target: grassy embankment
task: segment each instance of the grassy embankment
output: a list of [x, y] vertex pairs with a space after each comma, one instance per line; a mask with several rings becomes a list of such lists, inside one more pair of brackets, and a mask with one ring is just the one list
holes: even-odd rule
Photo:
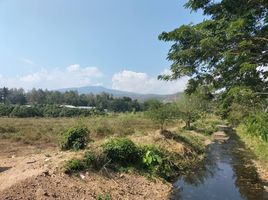
[[[97, 156], [104, 152], [109, 154], [109, 151], [105, 150], [104, 145], [113, 139], [124, 137], [130, 139], [137, 146], [133, 147], [138, 151], [138, 155], [141, 160], [138, 167], [139, 169], [142, 164], [142, 169], [135, 170], [146, 174], [149, 167], [150, 175], [160, 176], [154, 171], [162, 167], [172, 167], [179, 173], [183, 173], [202, 160], [204, 156], [206, 146], [206, 142], [209, 138], [209, 134], [216, 130], [216, 124], [221, 122], [213, 117], [206, 120], [197, 121], [194, 125], [197, 131], [187, 131], [181, 128], [185, 125], [180, 120], [167, 124], [167, 129], [173, 130], [164, 134], [160, 134], [156, 125], [142, 113], [137, 114], [123, 114], [108, 116], [93, 117], [81, 119], [90, 132], [90, 142], [86, 150], [93, 152]], [[0, 118], [0, 138], [4, 138], [29, 144], [48, 145], [57, 146], [59, 137], [66, 129], [75, 125], [79, 119], [77, 118]], [[154, 161], [152, 169], [143, 159], [155, 159], [159, 149], [161, 161]], [[123, 170], [133, 169], [133, 167], [126, 166]], [[165, 173], [159, 177], [165, 177]], [[116, 160], [114, 164], [118, 164]], [[100, 163], [101, 165], [107, 163]], [[173, 177], [175, 174], [171, 174]]]
[[243, 142], [245, 142], [246, 146], [250, 148], [253, 153], [255, 154], [256, 158], [264, 169], [268, 171], [268, 143], [259, 138], [255, 136], [253, 136], [247, 133], [246, 128], [243, 126], [245, 125], [241, 125], [236, 129], [237, 131], [237, 133]]

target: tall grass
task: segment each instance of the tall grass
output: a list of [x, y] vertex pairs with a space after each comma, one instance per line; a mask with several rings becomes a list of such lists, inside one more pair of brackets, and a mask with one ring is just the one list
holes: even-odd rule
[[241, 139], [241, 140], [245, 142], [246, 146], [248, 146], [253, 152], [261, 163], [268, 171], [268, 143], [263, 140], [259, 137], [257, 137], [253, 135], [247, 133], [247, 127], [246, 129], [245, 125], [241, 125], [237, 128], [237, 132]]

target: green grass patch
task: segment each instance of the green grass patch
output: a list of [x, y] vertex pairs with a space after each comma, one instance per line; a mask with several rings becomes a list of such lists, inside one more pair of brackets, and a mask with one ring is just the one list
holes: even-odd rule
[[206, 136], [210, 136], [211, 135], [215, 132], [218, 131], [218, 125], [226, 124], [226, 122], [222, 120], [218, 117], [214, 115], [209, 115], [207, 116], [202, 118], [193, 123], [193, 129], [202, 134]]
[[256, 136], [253, 135], [247, 132], [247, 128], [243, 125], [240, 125], [237, 129], [237, 133], [240, 137], [242, 141], [244, 141], [247, 147], [249, 147], [256, 156], [257, 158], [263, 165], [267, 170], [268, 168], [268, 143], [261, 139], [260, 137]]

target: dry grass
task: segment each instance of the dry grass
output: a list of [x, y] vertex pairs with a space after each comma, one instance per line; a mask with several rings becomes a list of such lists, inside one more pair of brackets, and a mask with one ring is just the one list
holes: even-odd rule
[[68, 127], [72, 126], [76, 123], [76, 119], [70, 118], [67, 119], [63, 118], [55, 118], [51, 119], [47, 118], [0, 118], [0, 137], [4, 139], [10, 139], [16, 141], [21, 141], [28, 144], [39, 143], [56, 143], [58, 135], [64, 130]]
[[[100, 139], [112, 136], [124, 136], [136, 134], [139, 135], [145, 135], [149, 132], [155, 132], [158, 128], [154, 123], [143, 115], [143, 113], [139, 113], [137, 114], [123, 114], [104, 116], [92, 117], [80, 119], [78, 118], [0, 118], [0, 138], [5, 139], [9, 139], [15, 141], [20, 141], [27, 144], [46, 144], [57, 145], [58, 138], [61, 133], [68, 128], [73, 126], [81, 120], [83, 121], [90, 131], [90, 137], [94, 140], [100, 140]], [[173, 126], [173, 124], [169, 124], [169, 126]]]

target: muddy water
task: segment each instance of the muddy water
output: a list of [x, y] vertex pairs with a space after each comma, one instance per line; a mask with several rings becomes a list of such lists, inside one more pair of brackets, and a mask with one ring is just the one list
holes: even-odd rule
[[174, 190], [171, 199], [182, 200], [257, 200], [268, 199], [268, 195], [264, 190], [261, 182], [256, 172], [256, 170], [252, 162], [253, 155], [248, 151], [235, 133], [235, 132], [226, 127], [224, 131], [229, 139], [227, 140], [223, 140], [216, 138], [212, 144], [208, 148], [207, 156], [204, 163], [199, 166], [196, 166], [196, 170], [189, 173], [179, 178], [174, 184]]

